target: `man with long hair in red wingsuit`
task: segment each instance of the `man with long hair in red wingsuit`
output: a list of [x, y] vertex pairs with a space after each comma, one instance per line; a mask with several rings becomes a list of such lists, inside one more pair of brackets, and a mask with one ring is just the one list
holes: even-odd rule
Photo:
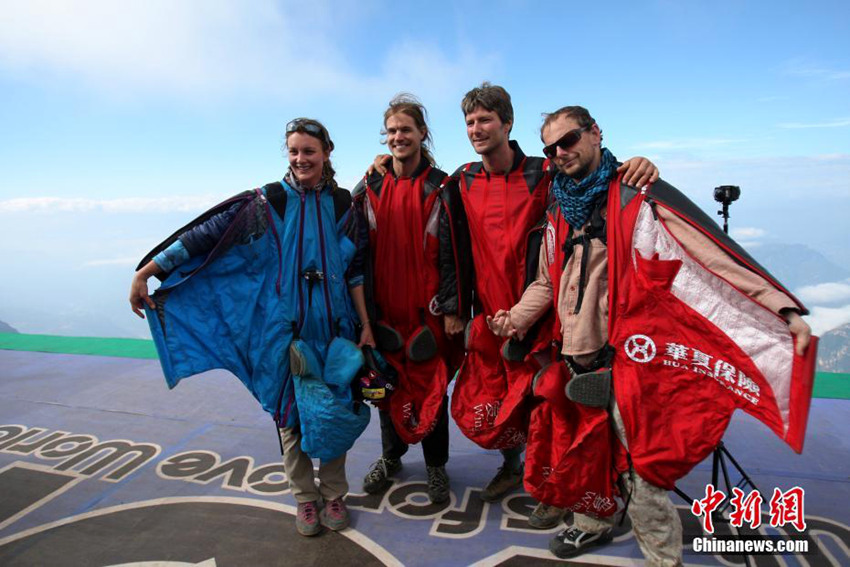
[[439, 283], [437, 230], [440, 208], [459, 207], [458, 195], [440, 190], [448, 175], [436, 167], [430, 148], [432, 142], [424, 107], [413, 95], [401, 94], [394, 98], [385, 112], [383, 132], [393, 159], [384, 173], [373, 169], [354, 190], [356, 204], [369, 226], [370, 258], [366, 276], [366, 292], [379, 352], [399, 374], [398, 384], [389, 399], [378, 402], [381, 425], [382, 453], [363, 480], [364, 492], [377, 494], [389, 486], [391, 476], [401, 469], [401, 459], [410, 444], [421, 442], [427, 471], [429, 500], [436, 504], [449, 500], [449, 479], [445, 468], [449, 450], [447, 385], [463, 354], [459, 334], [463, 329], [456, 302], [448, 306], [437, 301]]

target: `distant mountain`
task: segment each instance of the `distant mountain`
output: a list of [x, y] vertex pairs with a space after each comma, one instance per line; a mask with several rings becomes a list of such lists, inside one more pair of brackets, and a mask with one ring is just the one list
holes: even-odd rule
[[0, 333], [19, 333], [19, 332], [8, 324], [2, 321], [0, 321]]
[[841, 281], [850, 277], [850, 270], [833, 263], [820, 253], [806, 245], [794, 244], [767, 243], [752, 248], [747, 251], [785, 286], [792, 291], [802, 286]]
[[827, 372], [850, 373], [850, 323], [848, 323], [821, 335], [818, 347], [818, 370]]

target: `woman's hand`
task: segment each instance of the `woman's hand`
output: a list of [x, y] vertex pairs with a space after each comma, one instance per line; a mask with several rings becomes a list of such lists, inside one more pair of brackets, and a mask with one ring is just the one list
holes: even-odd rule
[[152, 260], [134, 275], [131, 285], [129, 299], [132, 311], [139, 317], [144, 319], [143, 304], [147, 304], [148, 308], [155, 309], [155, 303], [149, 296], [147, 284], [147, 280], [152, 276], [160, 272], [159, 268]]
[[373, 335], [370, 322], [366, 322], [362, 327], [360, 335], [360, 342], [358, 343], [358, 347], [361, 348], [365, 346], [369, 346], [375, 349], [376, 345]]
[[132, 311], [139, 317], [143, 319], [145, 318], [143, 310], [143, 303], [147, 304], [151, 309], [155, 309], [155, 304], [149, 296], [147, 286], [147, 278], [143, 278], [138, 272], [132, 280], [129, 299]]

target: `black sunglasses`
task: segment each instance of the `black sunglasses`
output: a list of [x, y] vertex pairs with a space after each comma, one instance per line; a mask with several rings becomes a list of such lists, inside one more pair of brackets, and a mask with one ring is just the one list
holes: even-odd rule
[[556, 155], [556, 149], [559, 148], [566, 151], [577, 143], [580, 139], [583, 133], [591, 129], [593, 125], [583, 127], [571, 130], [566, 133], [560, 138], [552, 144], [548, 145], [543, 148], [543, 154], [548, 158], [553, 159]]
[[317, 124], [304, 118], [298, 118], [289, 122], [286, 126], [286, 134], [290, 134], [294, 132], [306, 132], [319, 138], [325, 142], [329, 147], [333, 147], [332, 143], [324, 129]]

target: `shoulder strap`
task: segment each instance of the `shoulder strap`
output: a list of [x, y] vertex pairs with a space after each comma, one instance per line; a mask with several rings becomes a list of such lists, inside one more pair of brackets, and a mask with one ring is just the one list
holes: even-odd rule
[[580, 267], [579, 286], [578, 295], [574, 312], [578, 313], [581, 307], [587, 282], [587, 272], [591, 240], [595, 238], [607, 246], [607, 225], [606, 220], [602, 215], [602, 211], [607, 205], [607, 191], [596, 203], [591, 214], [589, 229], [582, 235], [573, 238], [573, 226], [569, 227], [568, 234], [564, 241], [563, 248], [564, 255], [562, 269], [566, 267], [568, 261], [577, 245], [582, 245], [583, 251]]
[[263, 188], [265, 191], [267, 199], [272, 207], [281, 219], [284, 219], [286, 209], [287, 195], [281, 182], [274, 182], [265, 185]]
[[339, 187], [332, 192], [334, 202], [335, 218], [337, 222], [350, 210], [352, 203], [352, 196], [349, 190]]
[[447, 178], [447, 174], [444, 172], [432, 166], [424, 180], [424, 197], [427, 198], [432, 193], [443, 185]]

